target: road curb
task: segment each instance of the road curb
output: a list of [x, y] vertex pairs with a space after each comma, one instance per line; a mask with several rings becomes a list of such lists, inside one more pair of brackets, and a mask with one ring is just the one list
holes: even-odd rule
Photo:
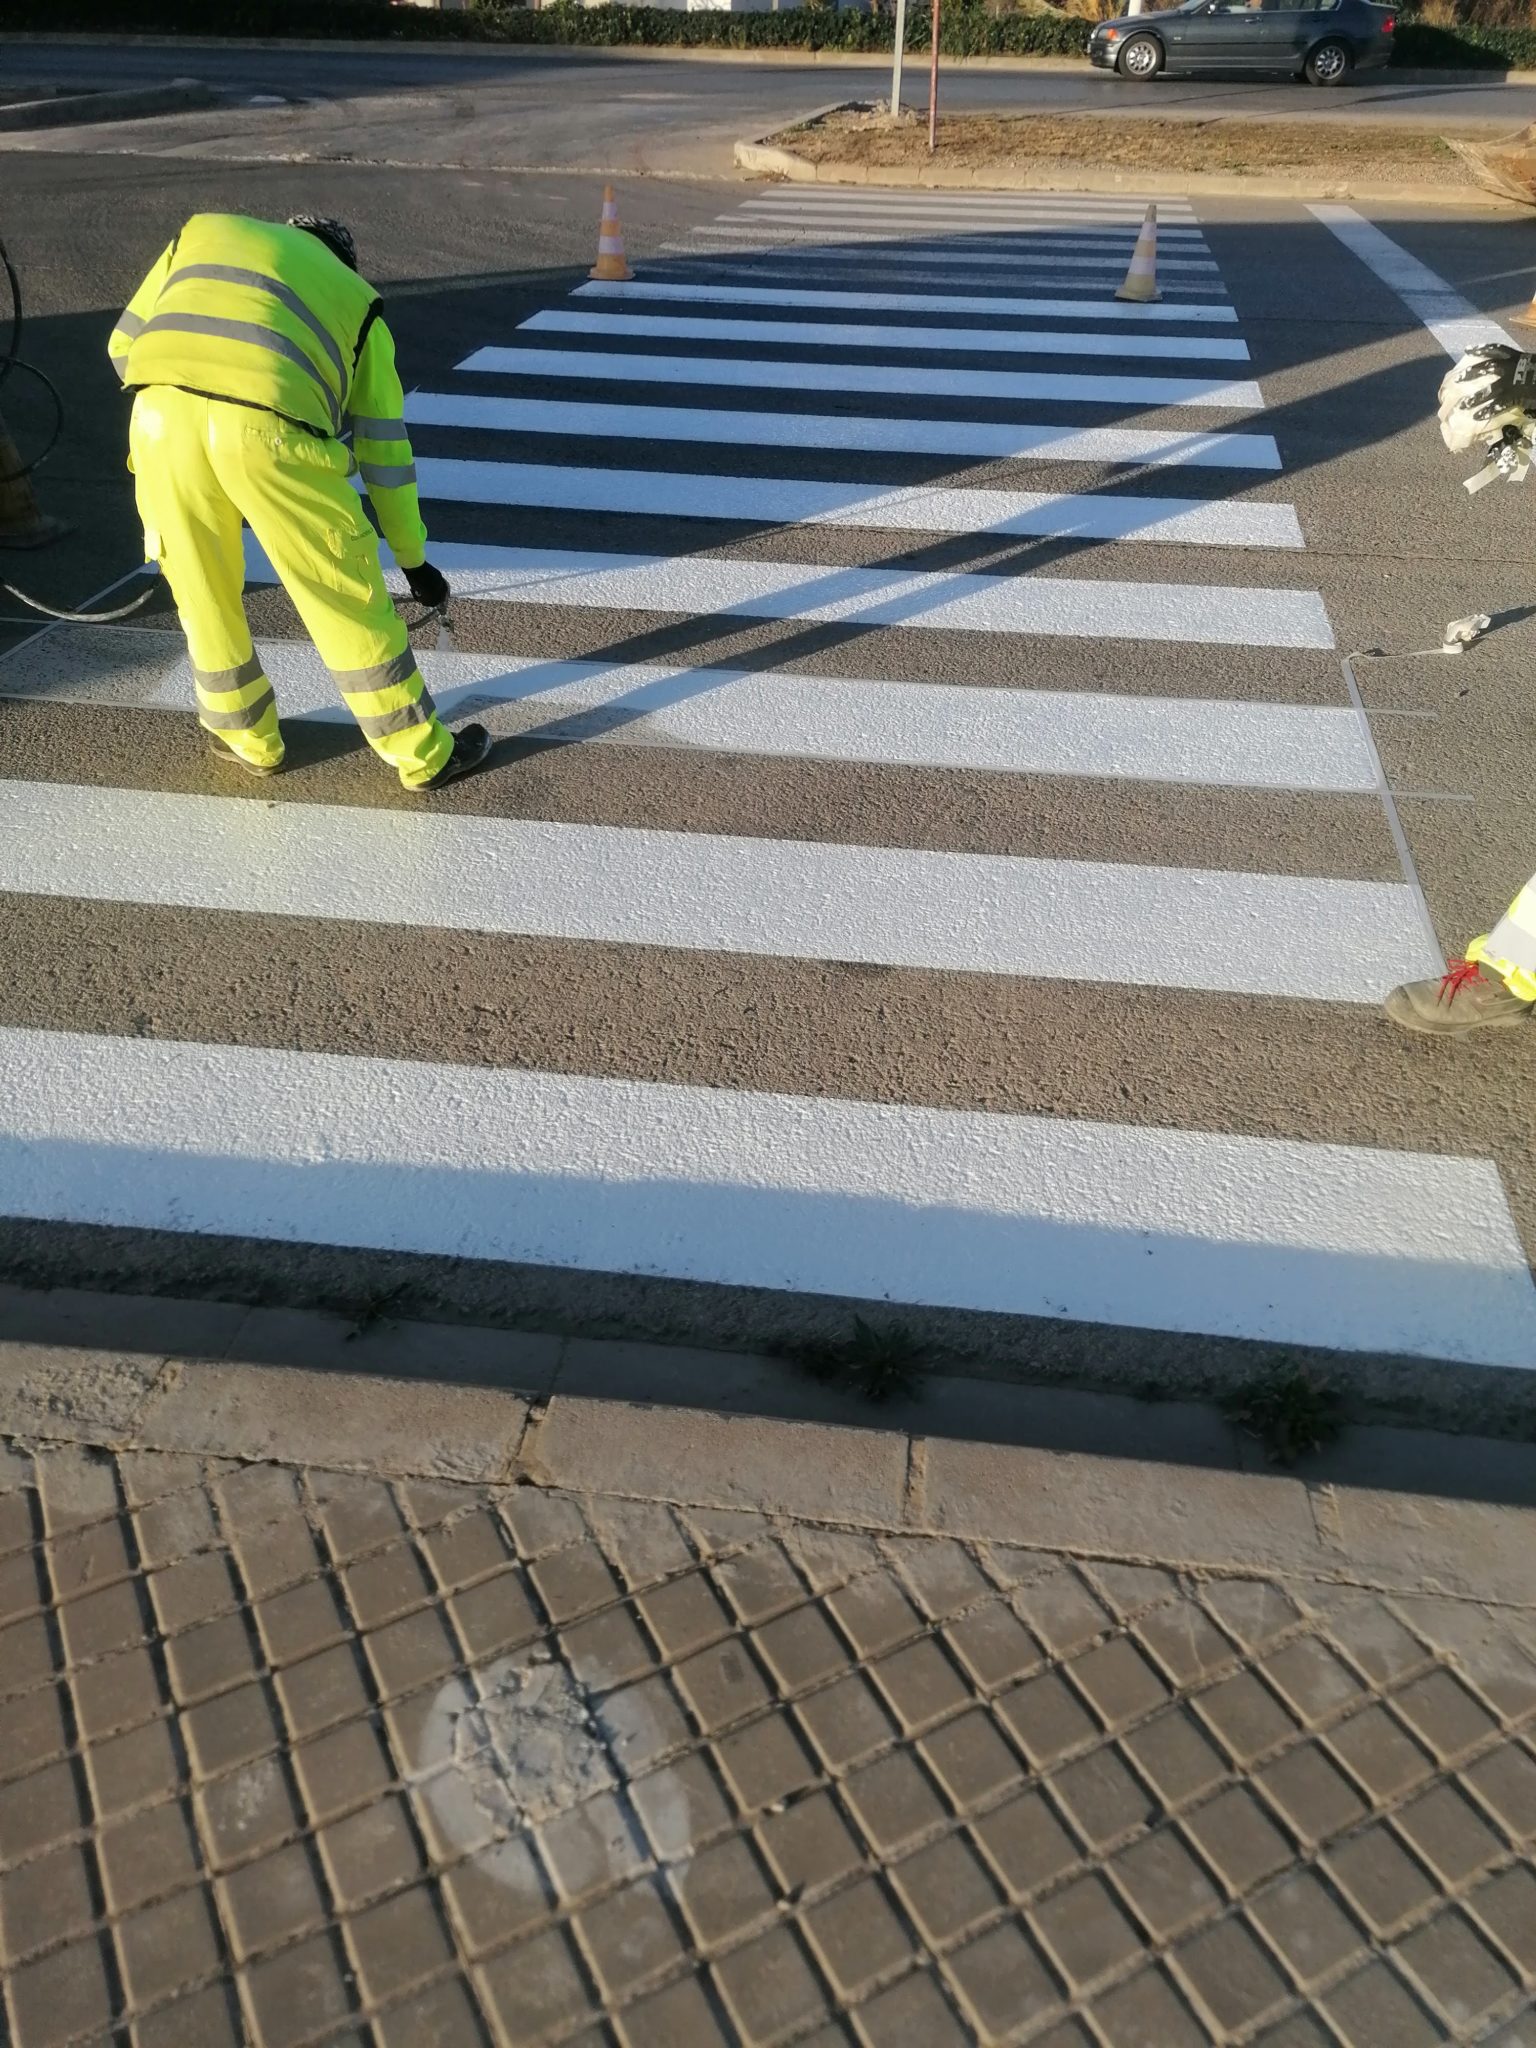
[[191, 78], [172, 81], [162, 86], [72, 94], [0, 108], [0, 134], [118, 121], [209, 107], [217, 103], [219, 95], [205, 83]]
[[[905, 189], [1144, 194], [1153, 173], [1073, 169], [1070, 173], [999, 167], [986, 171], [938, 163], [913, 167], [873, 167], [855, 164], [814, 163], [764, 139], [737, 141], [732, 155], [739, 170], [796, 183]], [[1304, 179], [1212, 173], [1168, 173], [1158, 170], [1154, 180], [1160, 192], [1175, 197], [1280, 198], [1296, 201], [1352, 201], [1369, 204], [1394, 203], [1516, 211], [1513, 202], [1477, 187], [1453, 188], [1407, 183], [1310, 178]]]
[[[500, 1485], [527, 1483], [701, 1508], [786, 1516], [888, 1534], [925, 1533], [1211, 1572], [1259, 1571], [1530, 1603], [1529, 1550], [1536, 1533], [1536, 1447], [1366, 1429], [1351, 1452], [1328, 1454], [1301, 1477], [1264, 1468], [1210, 1411], [962, 1382], [935, 1384], [924, 1401], [827, 1418], [732, 1408], [745, 1360], [676, 1349], [382, 1321], [361, 1327], [343, 1317], [243, 1309], [236, 1304], [5, 1292], [5, 1324], [86, 1334], [114, 1311], [130, 1345], [0, 1340], [0, 1439], [363, 1471], [383, 1477]], [[829, 1397], [777, 1360], [750, 1361], [804, 1408]]]

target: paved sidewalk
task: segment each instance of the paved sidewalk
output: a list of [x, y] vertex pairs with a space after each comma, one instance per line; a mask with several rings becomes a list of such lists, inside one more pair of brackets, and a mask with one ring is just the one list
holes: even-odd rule
[[[0, 1433], [0, 1485], [0, 2036], [23, 2048], [114, 2042], [138, 2048], [472, 2048], [472, 2044], [921, 2048], [1021, 2041], [1047, 2048], [1536, 2045], [1536, 1567], [1512, 1600], [1509, 1559], [1531, 1556], [1529, 1509], [1464, 1507], [1446, 1523], [1442, 1504], [1395, 1497], [1374, 1519], [1402, 1540], [1352, 1545], [1338, 1495], [1332, 1554], [1255, 1535], [1235, 1562], [1242, 1515], [1272, 1530], [1281, 1480], [1122, 1463], [1116, 1494], [1145, 1539], [1051, 1545], [978, 1539], [1016, 1518], [1018, 1490], [1102, 1497], [1104, 1461], [1021, 1448], [974, 1453], [970, 1532], [940, 1534], [909, 1444], [905, 1518], [880, 1517], [857, 1482], [885, 1456], [885, 1433], [602, 1404], [575, 1449], [596, 1492], [571, 1485], [554, 1404], [489, 1391], [185, 1363], [156, 1436], [122, 1407], [126, 1355], [0, 1344]], [[765, 1443], [789, 1451], [806, 1487], [845, 1472], [847, 1516], [742, 1505]], [[504, 1411], [500, 1477], [451, 1480], [455, 1401], [481, 1434]], [[335, 1417], [351, 1410], [356, 1449], [336, 1449]], [[326, 1454], [309, 1464], [290, 1449], [307, 1430]]]

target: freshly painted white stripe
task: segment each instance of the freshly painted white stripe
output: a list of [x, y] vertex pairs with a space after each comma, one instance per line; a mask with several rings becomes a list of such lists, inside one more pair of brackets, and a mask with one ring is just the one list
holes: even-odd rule
[[632, 1273], [801, 1293], [1165, 1329], [1526, 1368], [1536, 1365], [1536, 1290], [1493, 1162], [1271, 1139], [332, 1054], [7, 1028], [1, 1032], [0, 1181], [10, 1215], [70, 1223], [393, 1250], [577, 1270]]
[[1074, 979], [1371, 1004], [1407, 975], [1434, 971], [1413, 890], [1400, 884], [862, 846], [297, 803], [256, 805], [225, 797], [6, 781], [0, 891], [225, 912], [257, 909], [279, 915], [972, 973]]
[[[644, 275], [660, 272], [685, 275], [690, 281], [717, 272], [748, 282], [783, 277], [795, 283], [825, 279], [840, 286], [871, 266], [865, 262], [825, 258], [814, 252], [796, 257], [725, 250], [713, 252], [689, 249], [685, 244], [662, 245], [663, 250], [685, 251], [685, 255], [640, 260]], [[1020, 273], [1017, 282], [1036, 290], [1048, 289], [1054, 293], [1081, 292], [1085, 305], [1111, 301], [1123, 271], [1065, 276], [1055, 269], [1038, 271], [1027, 265], [1013, 267]], [[1011, 280], [1005, 276], [954, 274], [903, 265], [899, 281], [904, 288], [935, 285], [951, 293], [968, 286], [974, 291], [1006, 292]], [[1188, 283], [1166, 276], [1159, 278], [1164, 297], [1209, 306], [1229, 298], [1219, 278], [1206, 283]]]
[[763, 188], [745, 203], [842, 204], [850, 201], [895, 209], [928, 208], [937, 211], [964, 208], [969, 215], [995, 210], [1032, 210], [1062, 207], [1088, 211], [1117, 210], [1143, 215], [1147, 206], [1155, 204], [1160, 215], [1194, 215], [1193, 203], [1187, 195], [1161, 196], [1150, 193], [1088, 193], [1022, 190], [1007, 192], [942, 191], [908, 187], [789, 185]]
[[[905, 683], [717, 668], [524, 659], [422, 650], [421, 668], [444, 718], [482, 717], [494, 731], [793, 758], [854, 761], [975, 772], [1052, 775], [1329, 793], [1373, 791], [1377, 785], [1369, 750], [1353, 709], [1064, 691]], [[117, 708], [185, 710], [193, 703], [192, 673], [180, 635], [147, 629], [67, 628], [0, 658], [0, 695], [37, 701], [109, 704]], [[257, 648], [285, 718], [351, 724], [329, 673], [307, 641], [263, 641]]]
[[1308, 210], [1390, 288], [1452, 358], [1489, 341], [1517, 346], [1502, 326], [1480, 311], [1436, 273], [1347, 205], [1311, 204]]
[[898, 313], [915, 317], [960, 314], [1022, 319], [1066, 319], [1116, 323], [1159, 322], [1235, 324], [1238, 315], [1230, 305], [1146, 303], [975, 295], [937, 295], [743, 286], [717, 282], [688, 283], [639, 278], [627, 283], [594, 280], [579, 285], [571, 296], [790, 307], [808, 309]]
[[[700, 240], [798, 248], [806, 245], [899, 248], [921, 258], [930, 250], [970, 254], [1020, 255], [1038, 261], [1078, 252], [1096, 256], [1107, 264], [1124, 263], [1136, 241], [1136, 229], [1115, 227], [1017, 231], [977, 230], [967, 234], [941, 231], [922, 234], [909, 227], [844, 224], [836, 220], [802, 226], [794, 221], [742, 221], [732, 216], [720, 224], [694, 232]], [[1160, 237], [1160, 266], [1216, 271], [1202, 236], [1196, 235], [1186, 242]]]
[[[717, 216], [717, 221], [749, 219], [797, 225], [843, 224], [891, 228], [896, 233], [924, 231], [940, 234], [972, 235], [1023, 234], [1051, 236], [1062, 234], [1115, 235], [1134, 239], [1145, 216], [1135, 209], [1097, 215], [1055, 209], [1033, 212], [1002, 212], [981, 216], [958, 209], [889, 209], [869, 205], [859, 198], [833, 205], [815, 205], [796, 200], [753, 200], [731, 213]], [[1167, 221], [1159, 217], [1159, 239], [1206, 245], [1205, 230], [1187, 220]]]
[[[762, 251], [822, 252], [823, 260], [841, 260], [844, 244], [855, 248], [859, 265], [920, 263], [925, 266], [981, 269], [1087, 271], [1124, 275], [1125, 254], [1110, 246], [1095, 254], [1060, 254], [1037, 245], [1015, 251], [958, 249], [939, 243], [892, 242], [890, 238], [853, 235], [825, 238], [796, 236], [779, 230], [745, 230], [711, 230], [708, 237], [698, 237], [689, 247], [737, 250], [747, 255]], [[1159, 272], [1177, 272], [1193, 279], [1216, 281], [1217, 265], [1207, 258], [1159, 256]]]
[[519, 323], [518, 331], [581, 333], [609, 337], [770, 343], [787, 347], [843, 348], [918, 354], [923, 352], [1100, 356], [1121, 360], [1158, 358], [1247, 362], [1248, 346], [1238, 338], [1064, 331], [949, 328], [721, 317], [694, 317], [549, 309]]
[[[899, 627], [1222, 645], [1326, 648], [1335, 644], [1322, 599], [1315, 591], [1060, 577], [828, 568], [816, 564], [717, 557], [568, 552], [446, 542], [434, 544], [433, 558], [461, 596], [565, 607], [670, 613], [699, 621], [713, 614]], [[275, 573], [251, 535], [246, 535], [247, 574], [256, 582], [275, 582]], [[386, 579], [397, 592], [407, 588], [400, 572], [390, 566]]]
[[1128, 406], [1181, 406], [1261, 411], [1262, 395], [1256, 382], [1061, 373], [1042, 371], [999, 372], [919, 366], [697, 357], [492, 346], [481, 348], [456, 367], [466, 373], [722, 387], [856, 392], [866, 396], [954, 397], [1018, 403], [1050, 401]]
[[821, 525], [895, 531], [1012, 534], [1098, 540], [1301, 549], [1305, 543], [1292, 505], [1282, 503], [1142, 497], [1113, 493], [1061, 494], [932, 486], [897, 487], [852, 483], [420, 457], [416, 466], [422, 497], [455, 502], [751, 523], [755, 525]]
[[1088, 463], [1207, 467], [1276, 471], [1282, 466], [1273, 436], [1220, 432], [1192, 433], [1112, 427], [1084, 429], [939, 420], [572, 403], [459, 393], [411, 392], [405, 398], [405, 420], [412, 425], [551, 435], [751, 446], [1030, 459]]

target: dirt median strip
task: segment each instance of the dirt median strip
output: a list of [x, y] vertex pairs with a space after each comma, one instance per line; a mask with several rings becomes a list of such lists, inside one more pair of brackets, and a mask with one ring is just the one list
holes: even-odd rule
[[[1271, 187], [1292, 178], [1321, 186], [1406, 186], [1472, 202], [1480, 198], [1477, 182], [1451, 144], [1433, 131], [1319, 119], [1288, 121], [1134, 115], [947, 115], [939, 118], [937, 158], [928, 157], [928, 122], [914, 114], [891, 124], [881, 109], [842, 105], [763, 137], [761, 149], [793, 160], [818, 182], [964, 182], [970, 184], [1062, 183], [1091, 174], [1095, 183], [1120, 173], [1144, 176], [1214, 176]], [[743, 161], [743, 168], [775, 168]]]

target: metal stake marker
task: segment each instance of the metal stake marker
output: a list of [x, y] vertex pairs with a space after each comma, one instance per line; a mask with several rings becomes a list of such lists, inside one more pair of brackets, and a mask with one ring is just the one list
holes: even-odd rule
[[902, 76], [907, 15], [907, 0], [896, 0], [892, 71], [889, 112], [888, 118], [894, 123], [899, 120], [901, 108]]
[[930, 86], [928, 148], [930, 156], [936, 151], [940, 8], [940, 0], [932, 0]]

